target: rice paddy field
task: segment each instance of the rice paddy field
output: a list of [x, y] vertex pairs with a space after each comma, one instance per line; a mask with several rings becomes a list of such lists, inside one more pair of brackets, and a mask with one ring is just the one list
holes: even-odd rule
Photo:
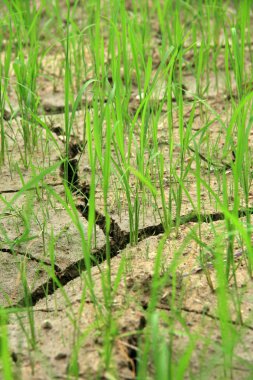
[[103, 380], [200, 380], [253, 379], [253, 236], [252, 225], [253, 203], [253, 4], [251, 0], [178, 0], [0, 0], [0, 380], [98, 379]]

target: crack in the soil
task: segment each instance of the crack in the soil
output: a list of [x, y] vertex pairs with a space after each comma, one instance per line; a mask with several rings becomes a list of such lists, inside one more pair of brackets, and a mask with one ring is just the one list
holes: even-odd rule
[[[31, 292], [29, 299], [25, 297], [15, 304], [5, 307], [7, 308], [33, 306], [40, 300], [55, 292], [59, 286], [55, 281], [55, 277], [63, 287], [74, 279], [80, 277], [82, 271], [86, 269], [84, 260], [83, 258], [78, 261], [71, 264], [62, 271], [55, 263], [54, 270], [54, 278], [50, 278], [44, 283]], [[81, 198], [80, 202], [76, 205], [78, 212], [88, 221], [89, 208], [90, 187], [88, 183], [81, 184], [78, 174], [78, 165], [79, 161], [76, 157], [80, 151], [80, 145], [72, 143], [69, 150], [70, 155], [67, 161], [67, 166], [60, 166], [60, 175], [64, 181], [66, 181], [73, 194], [78, 194]], [[127, 246], [130, 242], [130, 232], [124, 232], [113, 218], [111, 218], [109, 235], [110, 239], [109, 249], [111, 258], [115, 256]], [[184, 225], [189, 223], [200, 222], [210, 223], [215, 221], [224, 220], [225, 216], [223, 212], [214, 212], [207, 214], [197, 214], [193, 212], [181, 216], [180, 220], [173, 218], [172, 225]], [[138, 371], [138, 349], [140, 335], [136, 334], [129, 337], [127, 341], [127, 354], [129, 358], [128, 365], [129, 369], [135, 374], [134, 379]], [[145, 227], [138, 230], [138, 241], [141, 241], [149, 237], [158, 235], [164, 232], [164, 226], [162, 222], [158, 224]], [[102, 248], [93, 250], [90, 254], [91, 262], [91, 266], [95, 266], [106, 259], [106, 243]], [[95, 223], [106, 235], [106, 217], [99, 211], [95, 209]], [[193, 313], [199, 315], [205, 315], [211, 319], [219, 321], [218, 317], [206, 311], [201, 311], [185, 307], [181, 307], [181, 311], [188, 313]], [[249, 214], [253, 214], [253, 208], [241, 208], [238, 213], [239, 218]], [[16, 253], [25, 256], [30, 259], [42, 264], [51, 266], [51, 264], [21, 252]], [[231, 320], [227, 321], [234, 325], [243, 327], [253, 331], [253, 326]], [[143, 331], [147, 322], [144, 316], [141, 316], [139, 326], [139, 331]], [[156, 309], [162, 309], [170, 311], [169, 305], [158, 304]], [[33, 311], [39, 311], [47, 313], [54, 310], [37, 309]], [[2, 248], [2, 252], [13, 253], [10, 249]], [[207, 162], [209, 162], [198, 152], [194, 152]], [[67, 167], [67, 177], [64, 173]], [[4, 191], [0, 193], [6, 193], [9, 191]], [[147, 309], [148, 305], [142, 308]], [[62, 309], [57, 311], [64, 311]]]
[[[131, 334], [127, 341], [128, 344], [127, 349], [129, 359], [128, 366], [131, 371], [135, 374], [135, 378], [137, 378], [138, 368], [138, 350], [139, 344], [140, 334], [133, 334], [132, 336]], [[142, 315], [139, 320], [139, 325], [137, 330], [140, 332], [143, 331], [146, 326], [147, 321], [146, 320], [144, 316]]]
[[[189, 213], [181, 216], [179, 223], [175, 217], [172, 221], [172, 226], [177, 224], [182, 225], [190, 223], [195, 223], [200, 222], [209, 223], [217, 221], [224, 220], [225, 216], [223, 212], [204, 213], [198, 214], [194, 212]], [[110, 222], [111, 222], [109, 234], [112, 240], [112, 244], [117, 244], [119, 250], [124, 249], [130, 242], [130, 232], [126, 232], [122, 231], [118, 223], [111, 217]], [[151, 236], [157, 236], [165, 231], [163, 223], [158, 223], [160, 224], [144, 227], [138, 230], [138, 241], [141, 241]], [[80, 189], [80, 193], [83, 197], [83, 204], [78, 204], [77, 208], [80, 212], [82, 216], [88, 219], [89, 210], [89, 206], [88, 202], [89, 198], [89, 190], [90, 188], [88, 184], [84, 184]], [[99, 212], [100, 211], [95, 210], [95, 220], [97, 225], [101, 228], [104, 233], [106, 233], [106, 219], [104, 215]], [[243, 208], [238, 211], [238, 217], [243, 217], [249, 214], [253, 214], [253, 208]]]
[[[187, 307], [181, 307], [180, 310], [185, 312], [188, 313], [192, 313], [197, 315], [206, 316], [213, 320], [220, 321], [220, 319], [219, 317], [212, 314], [207, 311], [203, 310], [203, 311], [198, 310], [189, 308]], [[251, 326], [242, 322], [240, 322], [232, 320], [228, 320], [227, 322], [232, 324], [232, 325], [244, 327], [248, 329], [253, 331], [253, 326]], [[164, 310], [171, 311], [171, 308], [167, 305], [159, 304], [155, 307], [158, 309]], [[146, 307], [147, 308], [148, 308], [147, 304]]]
[[[45, 265], [51, 267], [52, 265], [51, 263], [44, 260], [40, 258], [38, 258], [34, 256], [29, 253], [24, 252], [13, 249], [2, 247], [4, 248], [0, 248], [0, 252], [9, 253], [7, 254], [14, 255], [19, 255], [32, 261], [34, 261], [42, 265], [42, 266]], [[60, 267], [56, 264], [54, 264], [54, 268], [55, 272], [59, 272], [61, 271]], [[1, 240], [0, 238], [0, 242], [1, 244]]]
[[[90, 186], [86, 183], [80, 184], [80, 180], [78, 174], [78, 161], [76, 157], [80, 151], [80, 144], [71, 142], [69, 149], [70, 155], [67, 161], [67, 179], [64, 174], [64, 165], [60, 169], [60, 175], [67, 183], [72, 192], [81, 195], [81, 203], [76, 205], [77, 209], [84, 218], [88, 221]], [[130, 232], [126, 232], [122, 231], [118, 223], [112, 218], [111, 219], [109, 235], [110, 239], [109, 249], [111, 258], [115, 256], [127, 246], [130, 242]], [[182, 216], [179, 221], [174, 218], [172, 222], [173, 225], [182, 225], [193, 222], [202, 222], [209, 223], [215, 221], [224, 220], [225, 216], [222, 212], [215, 212], [207, 214], [202, 214], [198, 215], [192, 212]], [[78, 261], [73, 263], [61, 271], [56, 271], [55, 276], [62, 286], [66, 285], [70, 281], [80, 276], [80, 273], [85, 270], [85, 264], [83, 258]], [[45, 283], [31, 293], [31, 305], [34, 306], [40, 299], [45, 298], [48, 294], [53, 294], [58, 287], [54, 280], [51, 278]], [[156, 236], [164, 232], [164, 227], [161, 222], [160, 224], [145, 227], [138, 230], [138, 241], [141, 241], [151, 236]], [[106, 244], [101, 248], [91, 252], [91, 266], [95, 266], [105, 260], [106, 256]], [[106, 234], [106, 217], [95, 209], [95, 224]], [[239, 217], [245, 216], [248, 213], [253, 214], [253, 208], [239, 210]], [[23, 306], [25, 299], [12, 306]]]
[[[110, 256], [113, 258], [130, 243], [130, 233], [122, 231], [116, 220], [111, 219], [111, 226], [109, 234], [110, 238]], [[70, 172], [70, 184], [73, 183], [72, 179], [74, 174], [75, 182], [75, 187], [69, 187], [75, 191], [79, 188], [79, 193], [83, 194], [83, 204], [78, 204], [77, 208], [83, 217], [87, 219], [89, 211], [89, 206], [88, 202], [89, 196], [89, 185], [85, 184], [81, 186], [79, 184], [79, 180], [76, 169], [74, 166], [72, 161]], [[61, 283], [62, 287], [72, 280], [80, 276], [80, 273], [86, 269], [83, 257], [78, 262], [74, 262], [64, 270], [55, 274], [57, 279]], [[203, 214], [198, 215], [194, 213], [190, 213], [182, 216], [178, 225], [182, 225], [194, 222], [201, 222], [210, 223], [214, 221], [224, 220], [225, 216], [222, 212], [213, 212], [215, 213]], [[34, 306], [40, 299], [44, 298], [48, 295], [53, 294], [58, 287], [53, 279], [49, 279], [47, 283], [42, 285], [31, 294], [31, 305]], [[139, 230], [138, 235], [138, 241], [141, 241], [151, 236], [156, 236], [164, 232], [164, 227], [162, 223], [158, 224], [159, 225], [145, 227]], [[95, 266], [105, 260], [106, 256], [106, 243], [102, 248], [94, 251], [91, 255], [91, 266]], [[97, 211], [95, 211], [96, 219], [96, 225], [105, 232], [106, 226], [106, 220], [104, 215]], [[253, 214], [253, 208], [248, 209], [241, 209], [238, 214], [240, 218], [248, 213]], [[23, 299], [13, 306], [24, 306], [25, 299]], [[177, 223], [176, 218], [173, 221], [173, 225]]]
[[222, 161], [221, 160], [221, 165], [216, 163], [211, 160], [207, 159], [203, 154], [189, 146], [188, 145], [188, 149], [192, 152], [198, 155], [202, 161], [206, 162], [209, 166], [216, 167], [220, 170], [232, 170], [232, 166], [229, 164]]
[[[21, 190], [19, 189], [6, 189], [8, 190], [4, 190], [0, 191], [0, 195], [5, 194], [11, 193], [10, 194], [19, 192]], [[43, 189], [46, 187], [43, 185], [39, 185], [36, 187], [31, 187], [25, 191], [33, 191], [39, 189]], [[62, 182], [56, 182], [54, 183], [47, 183], [47, 186], [55, 187], [63, 185], [62, 184]]]
[[[84, 260], [83, 258], [71, 264], [63, 270], [55, 266], [54, 278], [50, 278], [44, 283], [31, 292], [30, 297], [29, 306], [35, 306], [38, 301], [54, 293], [57, 289], [59, 287], [56, 282], [55, 279], [60, 283], [62, 287], [71, 281], [80, 276], [81, 272], [86, 269]], [[106, 254], [106, 244], [100, 249], [91, 254], [91, 266], [94, 266], [104, 261]], [[13, 303], [11, 307], [7, 306], [6, 308], [18, 307], [22, 307], [27, 306], [27, 298], [24, 297], [15, 304]]]

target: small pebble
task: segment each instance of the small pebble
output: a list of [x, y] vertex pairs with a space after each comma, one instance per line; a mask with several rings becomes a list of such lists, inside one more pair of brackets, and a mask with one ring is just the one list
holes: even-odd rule
[[53, 327], [52, 323], [50, 323], [52, 322], [48, 320], [44, 320], [42, 323], [42, 328], [46, 330], [51, 330]]
[[55, 360], [62, 360], [67, 358], [67, 354], [62, 352], [60, 352], [55, 356]]

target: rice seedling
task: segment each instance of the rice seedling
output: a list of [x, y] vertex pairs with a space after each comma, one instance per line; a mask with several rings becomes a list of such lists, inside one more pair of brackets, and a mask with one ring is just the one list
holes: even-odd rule
[[97, 0], [36, 1], [2, 0], [0, 10], [0, 170], [2, 180], [0, 187], [0, 377], [7, 379], [49, 378], [168, 379], [252, 378], [253, 366], [250, 354], [252, 337], [252, 195], [252, 5], [250, 0], [161, 1]]

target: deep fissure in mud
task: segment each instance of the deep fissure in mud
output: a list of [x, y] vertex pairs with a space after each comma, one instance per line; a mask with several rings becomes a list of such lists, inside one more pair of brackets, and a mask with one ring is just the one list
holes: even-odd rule
[[[81, 183], [78, 174], [78, 161], [77, 156], [80, 152], [80, 144], [71, 141], [69, 147], [70, 157], [67, 161], [68, 169], [68, 177], [67, 184], [69, 188], [74, 195], [78, 194], [81, 201], [76, 204], [77, 209], [84, 218], [88, 221], [89, 210], [90, 185], [87, 183]], [[130, 243], [130, 233], [122, 231], [117, 222], [112, 217], [111, 219], [109, 235], [110, 239], [110, 256], [114, 257]], [[207, 214], [197, 214], [191, 213], [181, 216], [179, 223], [175, 218], [172, 222], [172, 226], [185, 224], [194, 222], [195, 223], [202, 222], [209, 223], [225, 219], [225, 215], [221, 212], [215, 212]], [[70, 281], [80, 276], [80, 273], [85, 270], [84, 258], [67, 267], [64, 271], [60, 271], [59, 268], [55, 267], [55, 273], [57, 280], [59, 280], [62, 286], [66, 285]], [[46, 297], [46, 295], [53, 294], [58, 287], [51, 278], [47, 284], [39, 287], [31, 294], [31, 304], [34, 305], [42, 298]], [[156, 236], [164, 232], [164, 228], [162, 222], [160, 224], [139, 229], [138, 234], [138, 241], [141, 241], [151, 236]], [[90, 255], [91, 259], [91, 265], [94, 266], [103, 262], [106, 258], [106, 245]], [[95, 224], [106, 234], [106, 217], [95, 209]], [[241, 209], [237, 212], [239, 217], [243, 217], [249, 214], [253, 214], [253, 208]], [[64, 176], [64, 163], [60, 168], [60, 175], [66, 184], [66, 179]], [[24, 300], [21, 300], [17, 305], [24, 306]], [[186, 275], [195, 274], [193, 272]]]

